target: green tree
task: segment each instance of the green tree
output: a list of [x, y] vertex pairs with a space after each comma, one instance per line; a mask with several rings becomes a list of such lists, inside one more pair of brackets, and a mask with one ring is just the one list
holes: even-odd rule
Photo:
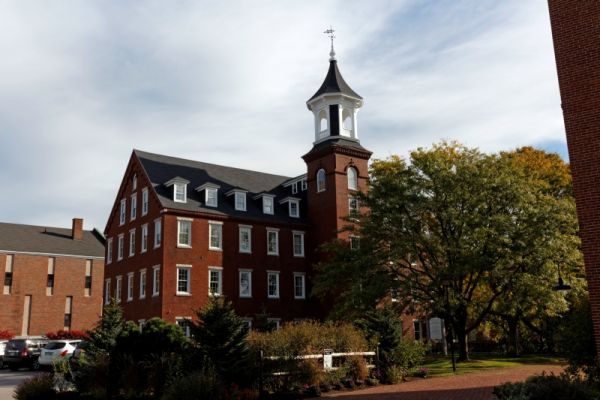
[[218, 375], [222, 377], [226, 382], [232, 382], [245, 385], [248, 375], [249, 351], [246, 339], [249, 331], [247, 323], [235, 314], [232, 304], [221, 297], [212, 297], [204, 308], [197, 311], [198, 322], [190, 324], [192, 336], [195, 340], [199, 354], [211, 363]]
[[[556, 219], [573, 211], [571, 207], [545, 191], [540, 179], [535, 179], [512, 158], [490, 155], [453, 143], [442, 143], [431, 148], [412, 151], [409, 164], [398, 157], [372, 162], [369, 193], [360, 197], [370, 211], [347, 229], [361, 237], [359, 249], [349, 252], [346, 243], [336, 242], [325, 247], [331, 256], [328, 261], [318, 266], [319, 272], [314, 290], [315, 294], [325, 296], [335, 287], [338, 293], [337, 314], [348, 316], [355, 312], [364, 312], [390, 296], [398, 297], [408, 309], [416, 309], [443, 317], [456, 334], [459, 344], [459, 360], [468, 359], [467, 335], [481, 324], [502, 296], [513, 287], [524, 270], [534, 274], [541, 265], [566, 259], [572, 252], [573, 241], [559, 245], [564, 236]], [[574, 230], [570, 227], [566, 235]]]

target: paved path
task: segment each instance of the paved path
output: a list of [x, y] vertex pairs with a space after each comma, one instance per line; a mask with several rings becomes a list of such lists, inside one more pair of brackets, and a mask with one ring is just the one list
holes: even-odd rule
[[417, 378], [411, 381], [396, 385], [384, 385], [360, 390], [344, 392], [334, 392], [323, 394], [324, 397], [338, 397], [344, 400], [356, 400], [360, 399], [371, 400], [491, 400], [495, 398], [492, 393], [493, 387], [505, 382], [514, 381], [523, 381], [530, 375], [541, 374], [544, 370], [548, 373], [553, 372], [558, 375], [564, 367], [557, 365], [547, 365], [530, 365], [508, 368], [501, 368], [480, 372], [476, 372], [463, 375], [421, 379]]
[[14, 398], [12, 396], [17, 385], [26, 379], [37, 374], [37, 372], [33, 372], [25, 370], [15, 371], [11, 371], [7, 369], [0, 369], [0, 400], [11, 400]]

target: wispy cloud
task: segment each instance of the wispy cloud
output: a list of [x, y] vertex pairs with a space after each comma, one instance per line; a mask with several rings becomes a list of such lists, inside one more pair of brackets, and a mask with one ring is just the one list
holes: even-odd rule
[[44, 2], [25, 1], [0, 3], [0, 55], [0, 177], [5, 195], [0, 199], [0, 221], [66, 226], [74, 215], [86, 218], [86, 228], [103, 228], [132, 148], [287, 175], [301, 174], [305, 168], [300, 156], [309, 150], [313, 139], [312, 116], [304, 104], [321, 83], [326, 73], [329, 44], [322, 31], [331, 24], [337, 29], [336, 49], [342, 73], [353, 88], [365, 98], [365, 107], [359, 114], [359, 136], [378, 159], [447, 138], [492, 151], [539, 143], [554, 143], [550, 148], [560, 150], [564, 137], [547, 10], [544, 2], [473, 0], [455, 1], [341, 1], [281, 3], [267, 0], [251, 2], [182, 1]]

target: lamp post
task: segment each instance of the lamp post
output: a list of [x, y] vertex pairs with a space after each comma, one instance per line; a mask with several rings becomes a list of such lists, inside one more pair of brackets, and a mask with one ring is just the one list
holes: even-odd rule
[[560, 264], [557, 265], [558, 271], [558, 284], [552, 287], [552, 290], [557, 291], [563, 291], [570, 290], [572, 286], [565, 284], [561, 276], [560, 268]]
[[450, 347], [452, 364], [452, 368], [454, 373], [456, 372], [456, 368], [454, 352], [454, 346], [453, 329], [451, 321], [451, 316], [449, 296], [449, 287], [450, 285], [448, 281], [443, 283], [444, 294], [446, 306], [446, 317], [448, 322], [448, 326], [449, 330], [448, 335], [450, 343]]

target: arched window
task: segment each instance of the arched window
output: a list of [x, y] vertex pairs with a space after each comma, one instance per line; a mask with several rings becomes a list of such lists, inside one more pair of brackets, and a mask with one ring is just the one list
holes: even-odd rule
[[347, 170], [348, 188], [348, 189], [353, 190], [358, 190], [357, 172], [355, 168], [351, 167], [350, 166]]
[[317, 192], [321, 192], [326, 190], [326, 179], [325, 170], [323, 169], [319, 169], [316, 176], [317, 186]]
[[348, 136], [352, 137], [353, 125], [352, 117], [351, 112], [347, 109], [343, 109], [342, 114], [342, 120], [343, 134], [346, 136]]
[[325, 110], [321, 110], [323, 111], [320, 111], [318, 121], [319, 119], [319, 132], [322, 133], [326, 132], [328, 128], [327, 114]]

